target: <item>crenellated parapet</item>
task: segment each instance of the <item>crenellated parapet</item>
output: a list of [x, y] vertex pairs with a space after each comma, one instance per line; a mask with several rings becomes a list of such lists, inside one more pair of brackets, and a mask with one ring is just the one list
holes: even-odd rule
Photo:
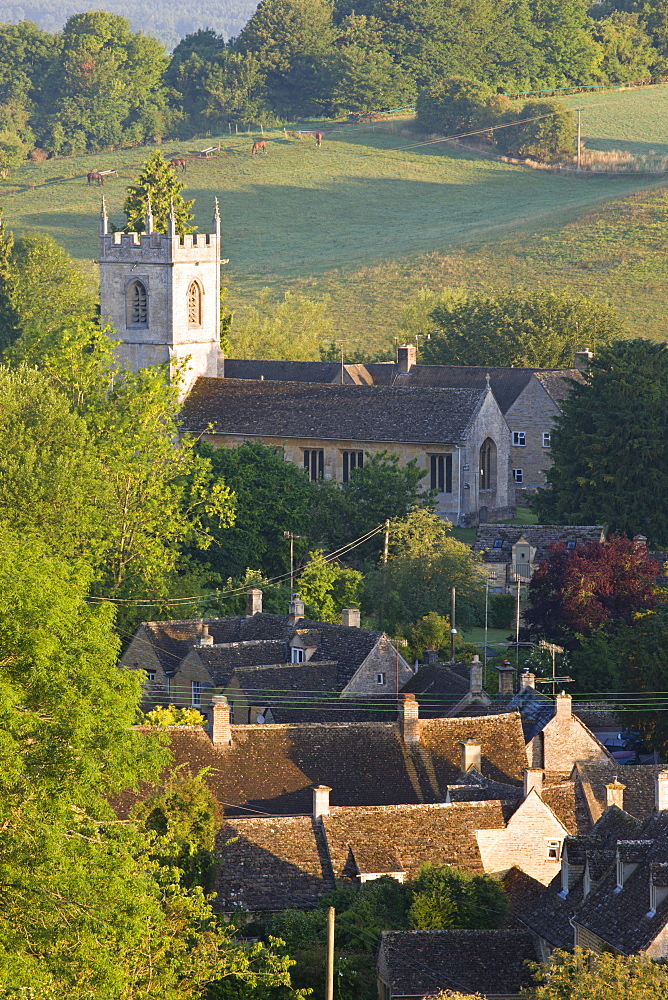
[[117, 233], [101, 234], [101, 247], [100, 260], [106, 262], [135, 262], [149, 264], [164, 264], [194, 261], [217, 263], [220, 257], [219, 237], [215, 234], [204, 234], [190, 233], [183, 236], [171, 236], [160, 233]]

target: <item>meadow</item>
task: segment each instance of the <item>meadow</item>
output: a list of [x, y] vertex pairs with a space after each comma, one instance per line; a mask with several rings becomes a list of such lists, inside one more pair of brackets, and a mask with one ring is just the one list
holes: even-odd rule
[[[221, 136], [221, 154], [207, 159], [189, 159], [185, 196], [195, 199], [196, 224], [201, 232], [209, 228], [214, 195], [220, 199], [224, 239], [223, 255], [230, 260], [223, 273], [240, 323], [245, 309], [265, 286], [279, 299], [288, 289], [326, 302], [337, 335], [368, 351], [387, 350], [398, 331], [402, 309], [419, 289], [461, 284], [477, 288], [517, 284], [567, 287], [612, 298], [632, 333], [664, 338], [662, 314], [668, 268], [668, 197], [661, 186], [666, 179], [641, 176], [566, 176], [505, 164], [446, 144], [416, 145], [410, 137], [370, 128], [332, 130], [318, 150], [312, 136], [295, 137], [272, 133], [268, 155], [250, 156], [251, 136]], [[10, 226], [17, 231], [47, 231], [95, 275], [100, 194], [105, 193], [112, 223], [123, 225], [123, 195], [154, 146], [26, 164], [0, 184], [0, 201]], [[635, 91], [579, 95], [576, 103], [589, 107], [583, 114], [588, 144], [608, 142], [615, 120], [624, 123], [624, 142], [657, 143], [661, 116], [668, 108], [668, 86]], [[85, 184], [88, 170], [117, 168], [119, 174], [102, 189]], [[189, 153], [219, 140], [209, 137], [196, 143], [165, 143], [164, 154]], [[614, 110], [618, 99], [632, 98], [623, 115]]]

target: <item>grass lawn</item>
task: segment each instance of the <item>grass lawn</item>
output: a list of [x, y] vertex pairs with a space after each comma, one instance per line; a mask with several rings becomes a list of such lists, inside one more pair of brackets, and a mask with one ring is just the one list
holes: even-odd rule
[[562, 103], [571, 108], [581, 107], [582, 139], [587, 148], [601, 150], [621, 149], [637, 154], [654, 153], [668, 156], [668, 86], [657, 86], [649, 88], [635, 88], [627, 90], [580, 94], [562, 99]]
[[[642, 177], [575, 177], [528, 170], [439, 145], [403, 149], [411, 140], [380, 131], [331, 132], [318, 150], [312, 138], [272, 137], [268, 156], [249, 156], [251, 137], [221, 137], [222, 155], [188, 164], [186, 196], [194, 198], [198, 230], [208, 231], [214, 195], [220, 198], [231, 305], [243, 323], [243, 308], [266, 285], [278, 296], [290, 289], [327, 302], [337, 335], [371, 352], [387, 350], [398, 330], [401, 311], [417, 289], [462, 284], [478, 289], [517, 284], [566, 287], [611, 297], [632, 333], [663, 339], [663, 314], [668, 267], [668, 195], [654, 180]], [[120, 174], [104, 187], [112, 222], [121, 225], [125, 190], [154, 146], [26, 164], [0, 184], [0, 201], [10, 226], [17, 231], [40, 230], [50, 233], [95, 274], [100, 189], [86, 184], [88, 170], [117, 168]], [[617, 119], [627, 141], [647, 142], [659, 128], [658, 119], [668, 105], [668, 86], [608, 95], [578, 95], [601, 118], [596, 132], [612, 131], [615, 118], [613, 98], [633, 98], [635, 111]], [[214, 137], [194, 143], [166, 143], [164, 154], [188, 153], [217, 141]]]
[[[501, 643], [506, 644], [507, 637], [512, 633], [512, 628], [500, 629], [489, 628], [487, 639], [489, 645], [495, 645]], [[463, 633], [463, 637], [466, 642], [483, 645], [485, 640], [484, 627], [474, 627]]]

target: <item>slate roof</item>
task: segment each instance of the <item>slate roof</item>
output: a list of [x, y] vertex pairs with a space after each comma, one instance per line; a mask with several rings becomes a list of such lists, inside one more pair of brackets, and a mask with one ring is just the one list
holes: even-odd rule
[[458, 387], [484, 388], [489, 373], [491, 388], [504, 415], [516, 401], [535, 375], [548, 393], [557, 404], [561, 403], [570, 390], [570, 379], [582, 381], [581, 373], [576, 369], [551, 370], [530, 368], [517, 368], [461, 366], [414, 365], [406, 375], [397, 375], [394, 385]]
[[[537, 563], [548, 559], [550, 547], [555, 544], [573, 541], [580, 545], [592, 542], [600, 542], [605, 538], [602, 526], [565, 526], [543, 525], [515, 526], [482, 524], [477, 527], [475, 542], [473, 548], [475, 552], [484, 552], [484, 562], [504, 564], [512, 561], [512, 546], [522, 537], [537, 550], [533, 561]], [[497, 539], [502, 539], [502, 547], [495, 548], [494, 544]]]
[[584, 381], [583, 373], [577, 369], [567, 369], [562, 371], [554, 370], [537, 370], [535, 375], [556, 404], [560, 405], [568, 395], [572, 387], [574, 382], [582, 384]]
[[252, 912], [259, 910], [307, 909], [316, 905], [321, 896], [334, 889], [334, 883], [322, 835], [311, 817], [253, 818], [229, 819], [220, 831], [217, 840], [217, 849], [221, 860], [215, 888], [217, 895], [214, 904], [216, 909], [228, 911], [240, 906]]
[[269, 665], [286, 662], [289, 642], [297, 632], [307, 643], [310, 637], [318, 646], [308, 663], [337, 663], [339, 690], [346, 685], [382, 637], [382, 632], [302, 619], [293, 624], [287, 615], [262, 613], [249, 617], [243, 616], [142, 623], [141, 630], [155, 651], [166, 674], [173, 674], [201, 636], [203, 622], [214, 640], [214, 646], [197, 647], [197, 652], [218, 683], [226, 684], [236, 666]]
[[588, 763], [582, 762], [575, 765], [574, 777], [583, 792], [592, 819], [595, 823], [606, 808], [606, 786], [616, 778], [626, 786], [623, 796], [624, 811], [642, 822], [653, 813], [655, 801], [655, 775], [665, 769], [665, 765], [644, 765], [624, 766], [617, 763]]
[[[527, 744], [540, 732], [555, 715], [556, 711], [554, 699], [528, 685], [514, 694], [509, 700], [504, 699], [498, 703], [498, 711], [517, 711], [521, 714], [524, 737]], [[492, 706], [492, 710], [497, 706], [496, 702]]]
[[469, 669], [463, 664], [425, 664], [420, 667], [417, 673], [410, 678], [401, 689], [402, 693], [411, 693], [424, 696], [419, 699], [421, 717], [440, 717], [446, 714], [458, 704], [470, 688]]
[[487, 995], [515, 996], [533, 983], [525, 962], [539, 960], [530, 933], [518, 930], [443, 930], [439, 931], [386, 931], [382, 932], [378, 968], [389, 981], [393, 998], [430, 996], [444, 989]]
[[246, 807], [272, 814], [311, 814], [313, 785], [322, 784], [332, 787], [331, 805], [378, 805], [445, 801], [447, 787], [459, 778], [461, 750], [458, 742], [472, 735], [481, 742], [483, 775], [504, 783], [520, 785], [526, 758], [519, 715], [454, 718], [421, 721], [422, 743], [405, 745], [397, 722], [275, 725], [232, 725], [232, 746], [213, 745], [203, 727], [171, 727], [167, 730], [174, 767], [182, 765], [191, 773], [210, 768], [206, 780], [219, 804], [229, 814], [243, 812]]
[[[341, 366], [339, 362], [315, 362], [225, 358], [220, 377], [232, 379], [244, 379], [331, 384], [341, 384]], [[344, 383], [363, 385], [391, 385], [395, 377], [396, 367], [394, 363], [360, 363], [344, 364]]]
[[[413, 878], [423, 863], [459, 865], [470, 871], [483, 871], [476, 835], [477, 829], [503, 829], [510, 812], [498, 800], [472, 802], [399, 805], [375, 807], [335, 807], [322, 819], [335, 878], [340, 879], [353, 874], [350, 868], [350, 852], [363, 873], [376, 873], [384, 871], [402, 871]], [[383, 868], [389, 856], [400, 861], [399, 867]]]
[[525, 916], [538, 905], [546, 890], [544, 885], [514, 865], [501, 879], [505, 891], [511, 907], [509, 923], [513, 926], [517, 927]]
[[485, 390], [434, 388], [417, 390], [380, 386], [373, 389], [349, 385], [324, 385], [312, 383], [243, 380], [199, 377], [185, 401], [181, 413], [182, 428], [197, 434], [205, 432], [211, 424], [213, 432], [261, 437], [306, 438], [392, 443], [454, 444], [465, 439], [468, 428], [485, 397]]

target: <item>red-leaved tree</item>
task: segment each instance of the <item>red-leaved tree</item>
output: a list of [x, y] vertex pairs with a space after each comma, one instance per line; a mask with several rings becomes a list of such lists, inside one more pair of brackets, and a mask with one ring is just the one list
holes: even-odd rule
[[661, 566], [650, 558], [645, 545], [622, 536], [611, 535], [607, 541], [578, 544], [575, 549], [569, 550], [564, 542], [553, 546], [547, 560], [541, 563], [532, 578], [529, 587], [530, 608], [523, 617], [531, 634], [552, 639], [569, 648], [577, 635], [588, 636], [598, 630], [613, 632], [623, 623], [630, 621], [634, 613], [654, 607], [657, 601], [656, 581], [661, 573]]

